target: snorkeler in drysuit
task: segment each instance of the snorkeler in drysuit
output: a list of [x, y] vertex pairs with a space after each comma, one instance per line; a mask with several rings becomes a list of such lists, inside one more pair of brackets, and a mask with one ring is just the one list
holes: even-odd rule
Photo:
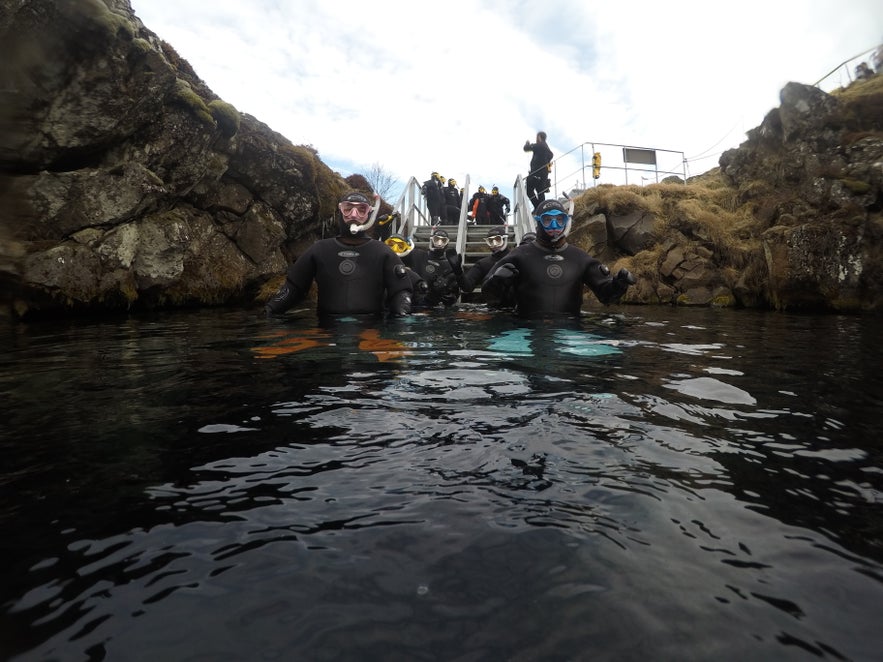
[[317, 285], [317, 313], [322, 316], [374, 314], [381, 315], [386, 309], [391, 316], [399, 317], [410, 313], [412, 292], [405, 268], [398, 256], [383, 242], [374, 240], [369, 233], [377, 214], [377, 203], [373, 208], [367, 196], [360, 192], [351, 192], [340, 200], [336, 214], [339, 232], [336, 237], [319, 240], [307, 249], [288, 269], [285, 282], [276, 294], [268, 300], [265, 309], [268, 315], [281, 314], [303, 299], [308, 292], [314, 279]]
[[[426, 300], [430, 292], [429, 285], [413, 267], [414, 262], [412, 258], [414, 254], [428, 253], [425, 249], [417, 247], [412, 239], [399, 234], [392, 234], [384, 241], [402, 261], [406, 268], [407, 275], [413, 292], [412, 309], [432, 307]], [[416, 261], [420, 261], [419, 257]]]
[[435, 228], [429, 238], [430, 250], [416, 250], [403, 259], [404, 263], [416, 271], [425, 280], [429, 287], [429, 292], [425, 299], [425, 304], [431, 308], [442, 303], [446, 308], [456, 303], [460, 295], [460, 289], [459, 284], [463, 274], [461, 256], [454, 250], [448, 248], [449, 237], [446, 231]]
[[503, 258], [507, 256], [510, 251], [508, 244], [508, 233], [505, 226], [496, 226], [489, 229], [486, 235], [485, 242], [491, 250], [491, 254], [483, 257], [470, 267], [461, 279], [461, 288], [463, 292], [470, 293], [483, 282], [488, 275]]
[[606, 266], [580, 248], [568, 244], [566, 238], [571, 222], [571, 216], [557, 200], [545, 200], [534, 210], [536, 241], [516, 247], [500, 262], [481, 286], [490, 303], [514, 297], [517, 315], [524, 317], [534, 317], [546, 315], [579, 315], [583, 299], [583, 287], [588, 286], [602, 304], [607, 305], [618, 301], [630, 285], [636, 282], [634, 277], [627, 269], [622, 269], [613, 277]]

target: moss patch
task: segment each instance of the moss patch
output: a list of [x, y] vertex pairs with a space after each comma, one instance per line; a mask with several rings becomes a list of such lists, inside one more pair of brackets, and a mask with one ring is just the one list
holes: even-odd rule
[[227, 138], [234, 136], [239, 131], [241, 119], [241, 115], [234, 106], [219, 99], [215, 99], [208, 104], [208, 109], [214, 119], [217, 123], [222, 135]]
[[871, 191], [871, 184], [866, 181], [844, 178], [839, 179], [847, 189], [854, 194], [861, 195]]
[[81, 15], [89, 18], [104, 32], [107, 37], [120, 37], [131, 41], [135, 35], [134, 27], [127, 17], [113, 12], [100, 0], [76, 0], [69, 9], [77, 12]]
[[177, 78], [174, 85], [173, 97], [174, 101], [188, 110], [202, 122], [209, 126], [215, 127], [215, 121], [206, 104], [202, 98], [195, 92], [187, 81]]

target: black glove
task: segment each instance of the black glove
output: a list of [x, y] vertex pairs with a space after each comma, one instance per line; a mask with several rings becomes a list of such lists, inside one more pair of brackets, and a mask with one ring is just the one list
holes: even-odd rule
[[[625, 268], [619, 270], [615, 276], [611, 280], [611, 286], [609, 295], [604, 303], [609, 304], [618, 302], [625, 293], [629, 286], [636, 283], [636, 278]], [[608, 274], [610, 272], [604, 266], [602, 272], [606, 269]]]
[[428, 294], [430, 290], [429, 286], [425, 280], [419, 280], [415, 286], [415, 290], [418, 295], [424, 296]]
[[620, 285], [627, 287], [636, 284], [637, 280], [635, 276], [625, 268], [619, 270], [613, 280]]
[[265, 304], [265, 310], [268, 316], [282, 314], [301, 299], [302, 297], [297, 288], [290, 286], [287, 279], [280, 288]]
[[402, 317], [411, 314], [411, 295], [410, 291], [404, 290], [393, 295], [389, 302], [389, 311], [391, 316], [396, 317]]
[[497, 278], [506, 283], [510, 283], [517, 279], [520, 273], [518, 269], [512, 263], [505, 263], [493, 272], [492, 277]]

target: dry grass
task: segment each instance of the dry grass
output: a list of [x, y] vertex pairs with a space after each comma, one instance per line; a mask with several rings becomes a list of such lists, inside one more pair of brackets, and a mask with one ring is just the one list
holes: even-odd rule
[[621, 215], [642, 211], [656, 215], [658, 239], [654, 246], [633, 256], [619, 258], [615, 267], [624, 266], [637, 274], [656, 274], [665, 257], [670, 245], [692, 244], [709, 252], [724, 274], [725, 280], [731, 285], [747, 270], [753, 271], [764, 266], [759, 236], [766, 226], [757, 218], [758, 198], [765, 199], [776, 192], [760, 182], [749, 195], [726, 184], [718, 172], [712, 172], [689, 184], [655, 184], [647, 186], [597, 186], [576, 199], [574, 223], [584, 222], [594, 214]]
[[845, 129], [844, 144], [851, 144], [864, 137], [883, 138], [883, 74], [877, 74], [871, 78], [853, 82], [849, 87], [837, 90], [831, 93], [843, 103], [843, 125]]
[[845, 88], [840, 88], [831, 92], [831, 95], [847, 103], [854, 101], [861, 98], [878, 94], [883, 94], [883, 75], [877, 75], [867, 79], [859, 80], [855, 81]]

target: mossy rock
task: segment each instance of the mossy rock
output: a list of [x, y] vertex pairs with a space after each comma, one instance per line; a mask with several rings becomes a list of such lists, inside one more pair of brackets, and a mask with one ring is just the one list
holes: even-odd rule
[[846, 188], [852, 193], [858, 195], [862, 195], [870, 191], [871, 187], [870, 183], [861, 180], [842, 178], [840, 180], [844, 186]]
[[711, 302], [712, 307], [724, 308], [728, 308], [735, 307], [736, 303], [735, 297], [729, 294], [714, 296]]
[[234, 106], [219, 99], [215, 99], [208, 104], [208, 110], [216, 122], [222, 134], [225, 138], [229, 138], [233, 136], [239, 131], [241, 119], [241, 115]]
[[154, 51], [154, 49], [150, 42], [142, 38], [138, 37], [133, 39], [130, 45], [130, 54], [136, 56], [144, 56]]
[[91, 20], [109, 37], [122, 37], [129, 40], [133, 39], [135, 35], [135, 30], [133, 25], [127, 17], [113, 12], [101, 0], [68, 0], [71, 4], [70, 9]]
[[188, 82], [178, 78], [175, 81], [173, 97], [176, 102], [186, 108], [201, 121], [209, 126], [215, 127], [215, 121], [203, 99], [193, 90]]

